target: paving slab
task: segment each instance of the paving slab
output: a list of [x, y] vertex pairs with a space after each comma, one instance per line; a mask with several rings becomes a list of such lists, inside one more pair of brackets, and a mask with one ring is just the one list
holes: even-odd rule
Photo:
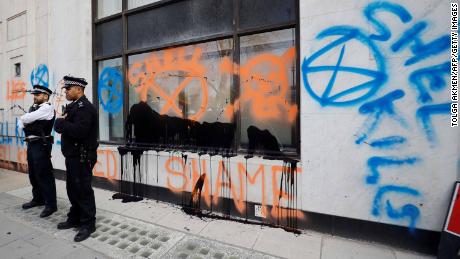
[[323, 237], [323, 243], [321, 253], [321, 259], [367, 259], [371, 258], [386, 259], [395, 259], [395, 256], [392, 250], [376, 246], [372, 246], [367, 244], [362, 244], [356, 241], [349, 240], [338, 238]]
[[208, 223], [206, 227], [198, 234], [201, 236], [214, 239], [223, 242], [233, 244], [238, 246], [247, 248], [252, 249], [261, 230], [261, 226], [244, 224], [239, 223], [231, 221], [219, 220], [215, 220]]
[[254, 250], [263, 251], [267, 253], [282, 257], [290, 258], [309, 259], [319, 259], [320, 257], [322, 237], [319, 235], [303, 234], [299, 235], [284, 231], [284, 229], [264, 227], [261, 231], [253, 248]]

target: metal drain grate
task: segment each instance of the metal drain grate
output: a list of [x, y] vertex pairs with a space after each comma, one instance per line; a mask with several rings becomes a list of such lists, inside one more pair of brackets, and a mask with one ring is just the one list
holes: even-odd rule
[[[112, 213], [98, 210], [96, 218], [96, 231], [90, 235], [92, 237], [82, 242], [87, 246], [97, 251], [114, 258], [213, 258], [217, 259], [250, 258], [273, 258], [268, 256], [251, 251], [192, 236], [186, 236], [182, 232], [170, 230], [156, 225], [125, 217]], [[52, 215], [46, 218], [38, 218], [44, 207], [37, 207], [27, 210], [23, 210], [20, 205], [7, 208], [3, 212], [14, 218], [32, 226], [37, 227], [48, 233], [67, 240], [72, 241], [76, 233], [74, 230], [57, 230], [57, 223], [62, 222], [66, 220], [69, 207], [68, 203], [58, 200], [58, 211]]]

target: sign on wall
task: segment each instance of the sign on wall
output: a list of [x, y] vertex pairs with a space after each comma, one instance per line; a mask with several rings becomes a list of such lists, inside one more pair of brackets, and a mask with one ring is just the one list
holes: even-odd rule
[[448, 212], [446, 221], [444, 229], [444, 231], [457, 236], [460, 237], [460, 182], [456, 182], [453, 195], [451, 200], [449, 212]]

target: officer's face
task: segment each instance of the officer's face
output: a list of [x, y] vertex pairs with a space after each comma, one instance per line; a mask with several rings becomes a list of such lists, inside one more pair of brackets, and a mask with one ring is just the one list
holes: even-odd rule
[[37, 93], [39, 94], [34, 94], [34, 103], [36, 104], [40, 104], [48, 100], [48, 96], [46, 94], [42, 93]]
[[72, 101], [78, 99], [77, 97], [78, 95], [78, 90], [76, 86], [72, 86], [65, 88], [66, 99], [69, 101]]

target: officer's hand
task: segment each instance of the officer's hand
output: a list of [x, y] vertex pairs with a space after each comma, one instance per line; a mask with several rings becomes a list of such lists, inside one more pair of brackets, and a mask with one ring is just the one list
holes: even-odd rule
[[62, 114], [64, 115], [60, 114], [57, 114], [56, 118], [59, 119], [65, 119], [67, 115], [68, 114]]

